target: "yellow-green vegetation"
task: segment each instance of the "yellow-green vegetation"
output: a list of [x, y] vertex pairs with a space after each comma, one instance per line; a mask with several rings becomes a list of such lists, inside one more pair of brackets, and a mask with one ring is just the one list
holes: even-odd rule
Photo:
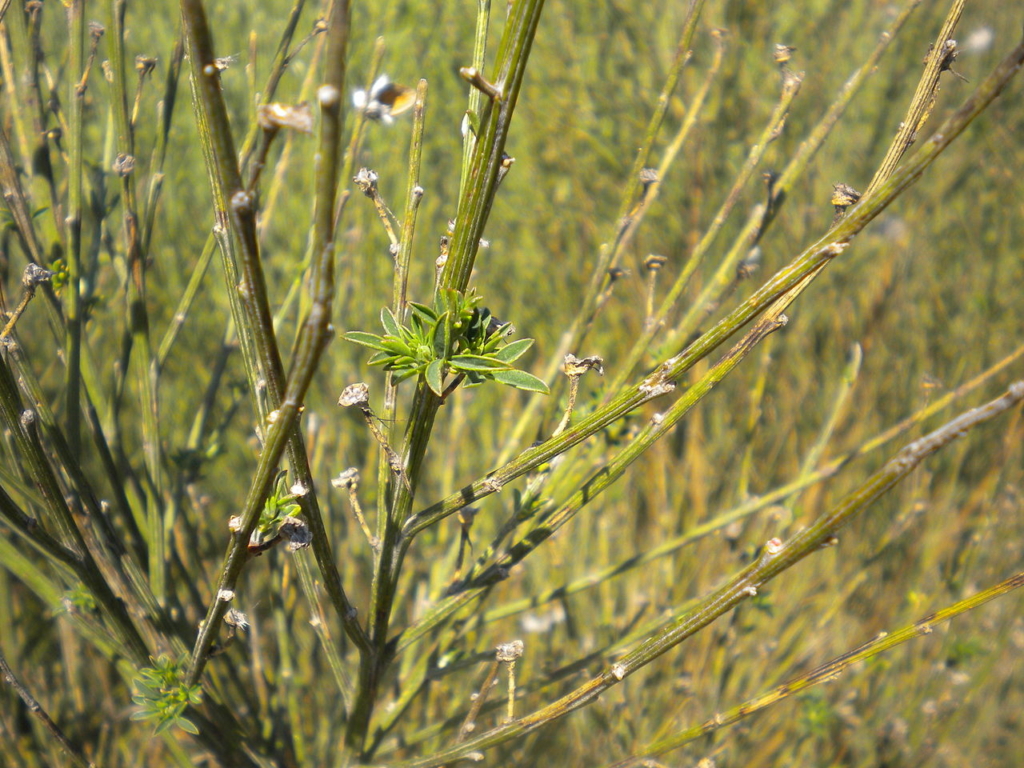
[[0, 344], [0, 765], [445, 766], [472, 759], [499, 766], [1015, 766], [1024, 750], [1021, 599], [1024, 503], [1022, 184], [1021, 10], [1012, 3], [734, 2], [421, 2], [0, 1], [0, 260], [3, 318]]

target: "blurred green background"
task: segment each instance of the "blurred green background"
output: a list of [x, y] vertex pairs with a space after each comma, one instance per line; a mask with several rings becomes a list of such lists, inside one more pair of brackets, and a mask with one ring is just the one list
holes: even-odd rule
[[[789, 324], [690, 415], [684, 425], [491, 594], [485, 609], [571, 581], [645, 550], [793, 479], [830, 411], [853, 343], [863, 347], [862, 371], [824, 457], [841, 455], [989, 367], [1022, 344], [1024, 113], [1018, 79], [913, 188], [868, 228], [792, 307]], [[1022, 430], [1019, 410], [937, 455], [842, 534], [839, 545], [784, 574], [758, 597], [584, 710], [493, 756], [494, 765], [595, 765], [627, 756], [645, 742], [701, 720], [886, 631], [895, 629], [1011, 574], [1022, 563]], [[525, 365], [539, 375], [577, 310], [601, 244], [610, 238], [633, 160], [675, 52], [687, 4], [547, 2], [506, 150], [517, 160], [499, 193], [473, 280], [491, 311], [537, 341]], [[777, 100], [781, 78], [771, 56], [776, 42], [797, 48], [789, 67], [805, 72], [801, 93], [761, 170], [781, 169], [895, 16], [898, 3], [860, 2], [708, 2], [654, 153], [657, 161], [708, 70], [711, 28], [728, 30], [726, 59], [691, 139], [670, 170], [622, 266], [627, 269], [580, 355], [600, 354], [612, 376], [644, 322], [646, 256], [665, 254], [659, 297], [704, 231]], [[1012, 594], [831, 684], [665, 757], [665, 765], [690, 765], [711, 754], [720, 766], [1015, 765], [1024, 748], [1021, 597]], [[708, 589], [747, 562], [755, 546], [807, 524], [873, 471], [902, 441], [853, 463], [840, 476], [646, 567], [523, 614], [466, 627], [459, 645], [465, 659], [518, 636], [526, 641], [519, 712], [531, 711], [600, 668], [602, 658], [564, 674], [558, 670]], [[409, 294], [429, 301], [438, 241], [456, 210], [467, 87], [457, 73], [472, 60], [475, 2], [356, 3], [349, 66], [350, 92], [369, 83], [375, 40], [385, 38], [382, 70], [399, 83], [429, 82], [420, 212]], [[701, 326], [705, 328], [826, 231], [833, 183], [865, 189], [905, 111], [947, 6], [924, 1], [794, 190], [762, 242], [762, 263]], [[52, 628], [51, 609], [14, 579], [4, 575], [15, 622], [0, 621], [0, 642], [76, 736], [99, 741], [98, 764], [165, 764], [167, 748], [123, 716], [129, 699], [112, 674], [91, 667], [92, 647]], [[275, 550], [248, 568], [241, 603], [253, 622], [259, 665], [245, 643], [227, 653], [269, 708], [294, 695], [308, 716], [298, 727], [313, 765], [327, 765], [339, 740], [339, 696], [327, 677], [288, 556]], [[308, 399], [305, 422], [318, 487], [347, 587], [357, 605], [367, 604], [371, 553], [331, 478], [352, 465], [363, 470], [362, 503], [374, 509], [375, 444], [358, 418], [334, 405], [342, 387], [365, 379], [379, 400], [383, 379], [360, 348], [339, 340], [330, 347]], [[151, 252], [148, 301], [156, 340], [170, 321], [212, 226], [212, 206], [186, 83], [183, 77]], [[200, 478], [183, 493], [191, 536], [175, 532], [183, 562], [206, 599], [227, 540], [227, 519], [241, 507], [257, 453], [238, 355], [214, 413], [225, 421]], [[490, 385], [459, 394], [440, 412], [417, 509], [492, 470], [500, 452], [520, 450], [555, 424], [532, 425], [524, 445], [507, 444], [526, 394]], [[261, 193], [264, 263], [274, 302], [283, 302], [306, 256], [316, 138], [291, 134], [273, 150]], [[163, 445], [168, 456], [184, 445], [229, 317], [224, 279], [215, 260], [161, 377]], [[221, 78], [238, 137], [248, 128], [289, 3], [254, 1], [208, 4], [218, 50], [239, 57]], [[369, 201], [356, 195], [343, 212], [336, 328], [378, 331], [379, 309], [390, 301], [392, 270], [385, 234]], [[956, 35], [963, 51], [953, 67], [970, 82], [946, 75], [922, 141], [1018, 41], [1022, 15], [1014, 3], [971, 4]], [[430, 727], [465, 712], [484, 667], [468, 666], [429, 685], [383, 745], [382, 759], [427, 753], [453, 738]], [[421, 615], [455, 575], [460, 526], [451, 518], [418, 539], [408, 561], [396, 628]], [[99, 297], [86, 335], [107, 377], [124, 329], [122, 240], [99, 251]], [[403, 210], [411, 119], [368, 125], [355, 167], [371, 167], [392, 210]], [[176, 4], [164, 1], [129, 5], [129, 53], [158, 57], [157, 84], [179, 28]], [[684, 293], [680, 313], [694, 300], [765, 188], [756, 180], [745, 191], [717, 244]], [[94, 75], [86, 118], [86, 155], [101, 168], [109, 133], [106, 84]], [[660, 407], [657, 400], [628, 424], [576, 449], [562, 490]], [[290, 103], [313, 97], [315, 40], [290, 65], [276, 98]], [[482, 502], [470, 537], [481, 550], [512, 511], [508, 490]], [[159, 86], [143, 91], [137, 137], [140, 158], [147, 158], [156, 136]], [[67, 35], [59, 7], [46, 10], [43, 42], [56, 77]], [[121, 419], [125, 460], [142, 462], [131, 414], [138, 398], [125, 397]], [[956, 411], [991, 398], [1024, 370], [1021, 362], [957, 404]], [[22, 339], [30, 360], [53, 360], [49, 339], [26, 318]], [[601, 379], [586, 377], [579, 408], [592, 408], [603, 394]], [[62, 367], [35, 367], [58, 401]], [[753, 390], [765, 377], [757, 429], [748, 430]], [[278, 327], [282, 348], [288, 350], [297, 325], [293, 310]], [[47, 765], [47, 758], [14, 748], [10, 765]], [[506, 7], [494, 3], [491, 52], [495, 49]], [[14, 297], [21, 263], [14, 258], [4, 290]], [[14, 697], [2, 694], [4, 723], [12, 723]], [[90, 5], [86, 16], [106, 21], [107, 8]], [[938, 416], [915, 429], [914, 436], [941, 423]]]

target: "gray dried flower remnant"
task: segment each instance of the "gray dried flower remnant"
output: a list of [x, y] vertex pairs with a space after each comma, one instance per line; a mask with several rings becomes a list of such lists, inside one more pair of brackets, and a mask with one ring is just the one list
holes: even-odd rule
[[594, 369], [599, 375], [604, 375], [603, 358], [596, 355], [588, 356], [581, 359], [570, 353], [565, 356], [562, 369], [566, 376], [573, 377], [579, 377]]
[[312, 534], [307, 523], [300, 518], [292, 516], [287, 516], [281, 524], [279, 531], [279, 535], [288, 541], [286, 545], [286, 551], [293, 552], [307, 548], [312, 544]]
[[338, 404], [343, 407], [362, 406], [369, 402], [368, 384], [361, 382], [347, 386], [339, 398]]

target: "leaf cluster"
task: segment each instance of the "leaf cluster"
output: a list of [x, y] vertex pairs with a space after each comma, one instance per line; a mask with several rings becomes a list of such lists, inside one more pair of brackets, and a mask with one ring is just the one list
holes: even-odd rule
[[515, 330], [511, 323], [502, 323], [485, 307], [479, 307], [481, 297], [471, 291], [464, 294], [454, 289], [439, 290], [433, 307], [410, 301], [410, 323], [404, 324], [386, 307], [380, 312], [384, 335], [358, 331], [347, 332], [345, 339], [377, 351], [369, 360], [369, 365], [379, 365], [393, 373], [395, 383], [419, 376], [436, 395], [445, 396], [463, 381], [472, 387], [490, 379], [526, 391], [548, 393], [548, 387], [541, 379], [511, 365], [533, 345], [533, 339], [526, 338], [510, 342], [506, 340]]
[[281, 527], [289, 517], [297, 517], [302, 510], [296, 500], [297, 496], [289, 491], [287, 487], [287, 473], [282, 471], [279, 475], [273, 492], [268, 496], [256, 527], [250, 539], [250, 548], [259, 549], [267, 545], [279, 536]]
[[182, 714], [189, 705], [195, 706], [201, 703], [201, 685], [187, 685], [183, 680], [188, 661], [187, 655], [176, 661], [165, 654], [155, 659], [153, 667], [142, 668], [133, 682], [136, 692], [132, 700], [141, 708], [131, 716], [133, 720], [156, 720], [155, 733], [160, 733], [174, 726], [193, 734], [199, 734], [198, 727]]

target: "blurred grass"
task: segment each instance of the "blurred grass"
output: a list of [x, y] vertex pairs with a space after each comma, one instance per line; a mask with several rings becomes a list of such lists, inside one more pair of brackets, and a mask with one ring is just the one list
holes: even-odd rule
[[[744, 501], [737, 483], [745, 450], [751, 453], [750, 494], [761, 494], [795, 477], [828, 412], [852, 343], [864, 347], [863, 369], [824, 458], [848, 451], [1010, 353], [1024, 338], [1020, 301], [1024, 156], [1020, 82], [1015, 83], [924, 178], [868, 229], [791, 310], [788, 328], [773, 337], [758, 428], [747, 435], [751, 393], [760, 363], [750, 359], [668, 439], [487, 599], [490, 606], [544, 591], [645, 550]], [[845, 531], [839, 545], [783, 575], [759, 596], [581, 712], [494, 756], [499, 766], [561, 761], [594, 766], [715, 713], [867, 640], [1009, 575], [1022, 557], [1022, 426], [1018, 410], [1001, 431], [985, 430], [940, 454]], [[600, 245], [609, 236], [630, 165], [671, 60], [685, 7], [678, 3], [580, 5], [548, 1], [507, 149], [517, 161], [500, 191], [474, 281], [494, 313], [537, 341], [533, 369], [538, 373], [574, 316]], [[820, 688], [673, 754], [672, 765], [714, 754], [719, 765], [1013, 765], [1022, 748], [1021, 596], [1013, 594]], [[581, 354], [601, 354], [612, 371], [643, 322], [644, 257], [666, 254], [665, 284], [699, 237], [778, 95], [773, 43], [793, 45], [804, 85], [782, 135], [768, 150], [767, 168], [781, 166], [869, 51], [897, 7], [868, 1], [712, 5], [706, 11], [654, 157], [671, 136], [710, 59], [709, 28], [729, 30], [727, 59], [694, 139], [673, 167], [623, 266], [629, 268]], [[458, 629], [465, 660], [518, 636], [527, 642], [518, 673], [527, 692], [517, 711], [530, 711], [587, 673], [558, 677], [560, 667], [616, 643], [628, 630], [712, 588], [769, 538], [794, 530], [827, 508], [884, 460], [883, 450], [801, 496], [636, 571], [520, 615]], [[420, 215], [410, 286], [414, 300], [429, 296], [439, 238], [455, 212], [466, 87], [456, 71], [472, 57], [473, 3], [386, 2], [355, 5], [349, 71], [351, 89], [365, 86], [376, 36], [387, 42], [384, 69], [398, 83], [430, 82]], [[26, 587], [0, 569], [1, 646], [68, 732], [94, 745], [101, 765], [172, 764], [171, 748], [123, 716], [128, 697], [116, 674]], [[241, 603], [259, 634], [228, 652], [232, 671], [212, 670], [216, 687], [238, 674], [261, 716], [279, 717], [290, 698], [306, 716], [294, 721], [311, 764], [327, 765], [338, 740], [340, 698], [331, 684], [288, 558], [275, 549], [249, 569]], [[906, 106], [945, 7], [925, 2], [792, 194], [762, 243], [762, 266], [722, 307], [727, 310], [829, 226], [833, 182], [864, 189]], [[368, 548], [332, 478], [351, 465], [374, 477], [375, 446], [359, 420], [334, 405], [343, 386], [364, 379], [381, 388], [359, 347], [333, 343], [307, 400], [305, 422], [313, 467], [342, 573], [356, 605], [367, 605], [371, 565]], [[151, 253], [148, 303], [156, 339], [163, 333], [207, 238], [213, 211], [187, 95], [179, 97]], [[190, 522], [171, 532], [187, 571], [204, 575], [190, 587], [209, 600], [230, 517], [241, 507], [254, 463], [252, 420], [244, 406], [226, 426], [201, 477], [176, 490]], [[502, 450], [524, 395], [489, 386], [460, 394], [442, 409], [417, 508], [486, 473]], [[214, 267], [167, 361], [160, 385], [164, 450], [170, 457], [185, 444], [229, 315], [224, 282]], [[344, 211], [336, 328], [375, 329], [393, 279], [386, 238], [370, 205], [352, 198]], [[305, 257], [312, 190], [312, 138], [295, 137], [270, 214], [262, 222], [264, 260], [273, 300], [282, 301]], [[247, 54], [255, 30], [256, 83], [263, 83], [287, 2], [210, 3], [218, 50], [240, 58], [221, 78], [237, 136], [252, 117]], [[410, 551], [395, 626], [408, 624], [453, 580], [460, 530], [453, 517], [423, 534]], [[123, 246], [99, 247], [98, 298], [85, 334], [101, 374], [110, 381], [123, 332]], [[434, 681], [406, 714], [402, 734], [414, 756], [449, 742], [417, 731], [464, 713], [485, 671], [480, 663]], [[993, 3], [970, 6], [959, 39], [988, 29], [991, 45], [961, 54], [954, 67], [974, 83], [1017, 41], [1020, 9]], [[383, 195], [394, 211], [403, 207], [409, 122], [368, 126], [358, 163], [378, 171]], [[175, 3], [129, 6], [129, 51], [169, 59], [178, 20]], [[63, 383], [38, 311], [19, 322], [21, 342], [54, 404]], [[36, 753], [14, 696], [0, 695], [4, 738], [12, 766], [60, 762]], [[109, 166], [106, 84], [94, 76], [86, 105], [86, 157]], [[471, 535], [477, 551], [486, 546], [513, 508], [511, 488], [482, 502]], [[121, 462], [141, 464], [136, 394], [128, 392], [120, 404]], [[136, 146], [146, 160], [155, 139], [159, 76], [143, 95]], [[287, 70], [278, 98], [299, 102], [313, 52], [310, 44]], [[67, 37], [59, 12], [46, 9], [43, 42], [55, 72]], [[973, 86], [947, 76], [925, 135]], [[564, 486], [607, 453], [606, 443], [593, 441], [573, 451], [584, 458]], [[2, 264], [9, 305], [19, 291], [9, 235]], [[727, 238], [764, 191], [754, 183], [725, 229]], [[686, 289], [691, 301], [716, 266], [716, 251]], [[601, 381], [585, 377], [580, 407], [595, 405]], [[297, 329], [293, 311], [278, 328], [283, 347]], [[373, 482], [359, 490], [365, 510], [374, 510]], [[981, 402], [999, 388], [991, 384], [956, 408]], [[245, 384], [237, 354], [229, 363], [229, 379]], [[219, 396], [213, 421], [228, 415], [229, 397]], [[86, 220], [84, 241], [97, 238], [96, 220]]]

